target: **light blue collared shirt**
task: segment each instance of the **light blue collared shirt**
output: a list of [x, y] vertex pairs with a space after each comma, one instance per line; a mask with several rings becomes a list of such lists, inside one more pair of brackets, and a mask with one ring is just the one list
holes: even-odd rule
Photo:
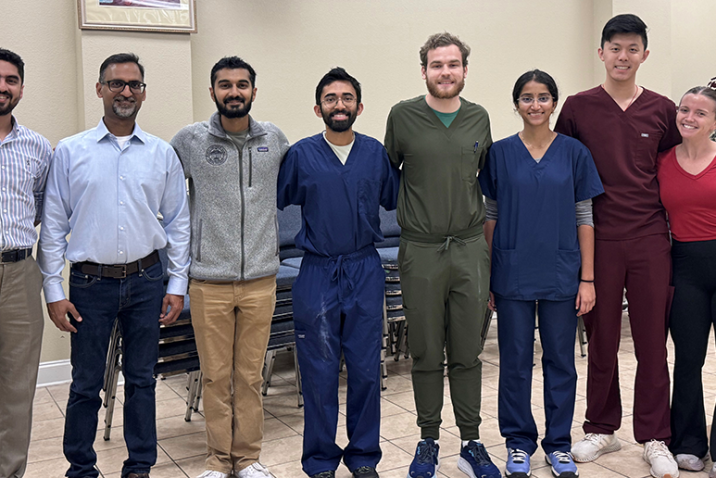
[[42, 136], [18, 124], [13, 116], [13, 127], [11, 131], [0, 144], [0, 251], [31, 248], [38, 239], [34, 223], [41, 218], [43, 195], [52, 153], [50, 142]]
[[[134, 262], [166, 246], [169, 260], [168, 271], [170, 277], [167, 294], [185, 295], [188, 283], [190, 226], [185, 180], [181, 164], [172, 147], [166, 142], [141, 130], [136, 123], [132, 135], [122, 148], [101, 119], [97, 127], [60, 141], [56, 148], [48, 177], [38, 252], [38, 263], [43, 274], [45, 298], [50, 303], [65, 299], [61, 274], [66, 258], [70, 263], [89, 261], [104, 264], [122, 264]], [[157, 220], [159, 213], [163, 218], [163, 225]], [[66, 237], [71, 232], [69, 243]]]

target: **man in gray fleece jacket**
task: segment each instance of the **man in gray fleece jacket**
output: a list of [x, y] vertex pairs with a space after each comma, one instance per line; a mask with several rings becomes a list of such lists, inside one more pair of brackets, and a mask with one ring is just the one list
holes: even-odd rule
[[270, 476], [268, 470], [258, 462], [263, 434], [263, 414], [261, 394], [262, 371], [275, 301], [276, 284], [275, 277], [279, 267], [276, 209], [276, 186], [279, 167], [289, 145], [286, 136], [272, 123], [254, 121], [248, 114], [256, 94], [254, 69], [239, 57], [225, 57], [212, 67], [210, 94], [218, 109], [207, 122], [196, 123], [183, 128], [171, 141], [180, 159], [189, 182], [191, 229], [190, 305], [203, 378], [203, 390], [207, 437], [206, 471], [198, 478], [226, 478], [233, 473], [240, 478], [262, 478]]

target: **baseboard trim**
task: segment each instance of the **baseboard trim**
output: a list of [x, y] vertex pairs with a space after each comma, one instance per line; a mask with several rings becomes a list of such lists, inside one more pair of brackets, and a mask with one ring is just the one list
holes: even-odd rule
[[69, 359], [55, 361], [46, 362], [40, 363], [38, 374], [37, 383], [37, 387], [43, 387], [71, 382], [71, 364]]

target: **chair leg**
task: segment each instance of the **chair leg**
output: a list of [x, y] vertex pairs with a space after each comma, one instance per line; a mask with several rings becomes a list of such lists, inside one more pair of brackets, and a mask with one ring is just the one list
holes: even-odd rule
[[294, 345], [294, 362], [295, 370], [296, 386], [298, 401], [298, 408], [303, 407], [304, 403], [302, 389], [302, 385], [300, 369], [297, 354], [297, 349]]
[[106, 441], [110, 440], [111, 429], [114, 409], [115, 405], [119, 374], [121, 370], [121, 365], [119, 352], [118, 352], [116, 361], [111, 374], [111, 382], [107, 394], [109, 398], [106, 409], [105, 420], [105, 429], [103, 438]]
[[578, 341], [579, 341], [581, 357], [586, 357], [585, 345], [587, 344], [586, 335], [586, 331], [584, 323], [583, 317], [578, 317]]
[[493, 317], [493, 311], [488, 308], [485, 313], [485, 317], [481, 334], [481, 346], [483, 349], [489, 332], [489, 331]]
[[202, 395], [203, 387], [203, 372], [199, 371], [197, 379], [197, 388], [195, 397], [194, 408], [193, 407], [194, 412], [199, 412], [200, 403]]
[[192, 413], [194, 410], [194, 405], [197, 400], [198, 382], [199, 371], [193, 371], [188, 374], [188, 384], [187, 407], [185, 413], [185, 421], [187, 422], [191, 421]]
[[275, 360], [276, 352], [275, 350], [271, 350], [266, 353], [263, 371], [263, 375], [264, 381], [262, 387], [262, 393], [265, 397], [267, 394], [268, 388], [270, 384], [273, 368]]
[[106, 393], [103, 402], [103, 406], [107, 408], [108, 402], [108, 391], [111, 385], [112, 375], [114, 371], [114, 365], [117, 359], [118, 343], [120, 338], [118, 322], [115, 318], [115, 322], [111, 333], [104, 376], [102, 390]]

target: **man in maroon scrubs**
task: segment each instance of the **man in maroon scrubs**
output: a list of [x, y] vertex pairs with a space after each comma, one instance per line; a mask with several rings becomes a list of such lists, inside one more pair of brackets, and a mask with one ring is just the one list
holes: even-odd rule
[[665, 212], [660, 202], [656, 171], [657, 154], [679, 143], [680, 137], [675, 124], [675, 105], [671, 100], [635, 84], [638, 67], [648, 58], [646, 26], [638, 16], [627, 14], [614, 17], [604, 27], [598, 53], [607, 70], [604, 84], [567, 98], [554, 130], [578, 139], [591, 150], [606, 193], [594, 198], [596, 307], [585, 318], [589, 345], [586, 419], [583, 428], [587, 436], [572, 446], [574, 460], [580, 462], [593, 461], [602, 454], [618, 450], [621, 446], [614, 433], [620, 428], [622, 412], [617, 357], [621, 332], [622, 292], [626, 286], [630, 322], [638, 364], [634, 389], [634, 433], [637, 441], [644, 444], [644, 458], [651, 466], [651, 474], [657, 478], [678, 476], [677, 466], [667, 446], [670, 439], [669, 382], [666, 346], [671, 269], [670, 248]]

